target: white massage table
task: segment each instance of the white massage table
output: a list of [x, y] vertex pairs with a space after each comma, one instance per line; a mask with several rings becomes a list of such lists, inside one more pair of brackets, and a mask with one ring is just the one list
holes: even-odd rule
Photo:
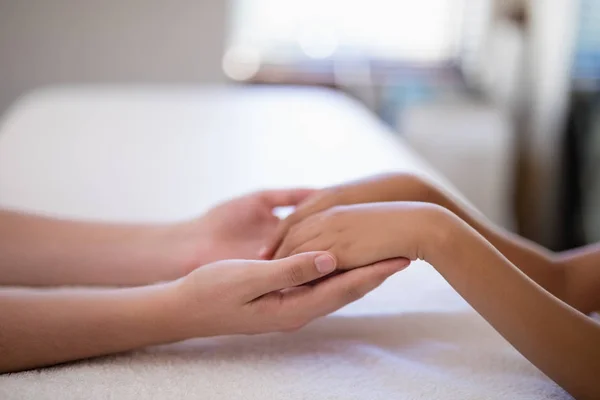
[[[5, 117], [0, 128], [0, 206], [66, 217], [119, 221], [162, 221], [195, 216], [225, 198], [261, 188], [327, 185], [383, 171], [406, 170], [437, 177], [396, 137], [353, 100], [330, 91], [286, 88], [88, 88], [45, 89], [22, 99]], [[417, 262], [362, 300], [295, 333], [198, 339], [33, 371], [0, 376], [0, 399], [262, 399], [560, 399], [569, 397], [513, 349], [426, 263]]]

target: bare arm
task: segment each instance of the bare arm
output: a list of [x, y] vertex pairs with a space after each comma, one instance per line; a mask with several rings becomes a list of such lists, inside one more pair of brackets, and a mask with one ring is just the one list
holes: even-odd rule
[[[310, 287], [301, 285], [324, 277], [335, 269], [335, 261], [330, 254], [313, 252], [275, 261], [230, 260], [213, 263], [197, 269], [178, 281], [143, 287], [107, 289], [0, 289], [0, 373], [17, 371], [90, 357], [115, 353], [155, 344], [172, 342], [188, 338], [232, 334], [252, 334], [296, 329], [316, 318], [334, 311], [378, 286], [389, 276], [408, 265], [408, 260], [390, 260], [326, 279]], [[302, 286], [293, 290], [280, 291], [280, 289]]]
[[[325, 189], [312, 196], [299, 206], [297, 211], [284, 221], [274, 242], [276, 244], [290, 227], [310, 215], [336, 205], [379, 202], [402, 201], [411, 201], [432, 203], [450, 210], [477, 231], [524, 273], [554, 295], [577, 307], [583, 303], [576, 297], [577, 293], [567, 290], [565, 283], [567, 282], [565, 266], [561, 257], [534, 243], [496, 226], [476, 211], [439, 187], [419, 176], [403, 173], [390, 173], [376, 176]], [[585, 308], [581, 310], [588, 313], [590, 309]], [[277, 248], [270, 243], [271, 248]]]
[[0, 285], [50, 286], [55, 285], [112, 285], [133, 286], [175, 279], [185, 275], [200, 265], [223, 259], [249, 259], [257, 257], [258, 250], [265, 238], [272, 234], [280, 220], [271, 213], [274, 207], [296, 204], [313, 191], [303, 189], [290, 189], [258, 192], [236, 198], [221, 204], [196, 219], [169, 224], [113, 224], [72, 221], [0, 210]]
[[460, 217], [483, 236], [515, 265], [536, 282], [558, 297], [572, 304], [580, 304], [577, 299], [568, 298], [565, 286], [565, 269], [559, 258], [553, 253], [542, 247], [508, 232], [494, 225], [483, 216], [450, 194], [419, 176], [403, 173], [391, 173], [371, 177], [320, 190], [298, 206], [296, 211], [282, 222], [276, 234], [265, 246], [266, 250], [262, 256], [267, 258], [274, 254], [289, 229], [311, 215], [337, 205], [348, 205], [362, 203], [405, 201], [425, 202], [442, 206]]
[[[555, 253], [526, 239], [514, 234], [494, 225], [485, 218], [465, 206], [448, 194], [412, 176], [405, 184], [418, 188], [410, 189], [425, 201], [439, 205], [451, 211], [473, 228], [486, 239], [501, 253], [517, 267], [546, 290], [585, 314], [600, 310], [600, 252], [600, 246], [593, 246], [583, 249], [561, 253]], [[395, 179], [403, 180], [401, 176]]]
[[112, 289], [0, 289], [0, 373], [56, 364], [62, 362], [125, 351], [144, 346], [176, 340], [174, 333], [170, 329], [173, 325], [173, 319], [178, 311], [175, 306], [173, 291], [167, 284], [147, 287]]
[[[549, 293], [524, 274], [474, 230], [463, 227], [455, 216], [443, 215], [441, 219], [449, 232], [439, 244], [425, 250], [424, 256], [465, 299], [504, 337], [531, 362], [575, 397], [579, 399], [600, 399], [600, 325], [591, 319]], [[579, 282], [569, 290], [577, 290], [587, 286], [588, 293], [595, 289], [597, 302], [598, 284], [598, 264], [595, 265], [595, 287], [578, 273], [593, 267], [586, 256], [574, 263], [572, 282]]]
[[182, 276], [191, 258], [193, 250], [183, 231], [175, 225], [125, 225], [81, 222], [54, 219], [8, 211], [0, 211], [0, 285], [25, 285], [29, 286], [50, 285], [138, 285], [177, 278]]
[[[588, 399], [600, 399], [600, 325], [593, 320], [552, 294], [525, 274], [474, 229], [446, 208], [422, 202], [386, 202], [335, 207], [305, 219], [290, 231], [279, 248], [275, 258], [306, 251], [326, 249], [336, 255], [341, 269], [355, 268], [379, 260], [396, 257], [419, 258], [426, 260], [447, 280], [460, 295], [518, 350], [542, 371], [577, 398]], [[572, 257], [572, 277], [565, 286], [572, 292], [583, 289], [590, 293], [599, 291], [598, 280], [594, 283], [579, 273], [583, 271], [587, 274], [594, 267], [592, 258]]]
[[439, 188], [419, 178], [412, 176], [400, 175], [394, 177], [396, 187], [400, 196], [402, 196], [401, 192], [406, 192], [416, 197], [415, 201], [424, 201], [439, 205], [449, 210], [475, 229], [509, 260], [531, 278], [547, 290], [567, 302], [564, 284], [564, 270], [562, 264], [557, 259], [554, 253], [536, 244], [493, 224], [483, 216]]
[[597, 244], [561, 253], [557, 257], [560, 264], [564, 266], [565, 276], [565, 296], [573, 306], [585, 313], [589, 313], [593, 311], [600, 311], [600, 244]]

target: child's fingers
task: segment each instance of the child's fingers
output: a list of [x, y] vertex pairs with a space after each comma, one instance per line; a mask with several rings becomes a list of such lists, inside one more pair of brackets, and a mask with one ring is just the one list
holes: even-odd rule
[[[292, 227], [311, 215], [329, 207], [329, 206], [335, 204], [329, 204], [330, 202], [324, 201], [318, 194], [313, 196], [311, 195], [307, 196], [299, 207], [290, 215], [281, 222], [272, 238], [259, 250], [258, 258], [265, 259], [273, 259], [277, 258], [278, 251], [281, 246], [284, 239]], [[320, 193], [318, 190], [314, 192]]]
[[290, 251], [288, 250], [289, 246], [286, 242], [285, 240], [284, 240], [273, 255], [272, 258], [274, 260], [280, 259], [289, 255]]
[[[297, 206], [318, 191], [315, 189], [291, 189], [289, 190], [275, 190], [260, 192], [259, 195], [263, 202], [268, 205], [271, 209], [282, 206]], [[259, 249], [258, 257], [266, 260], [271, 259], [290, 227], [297, 222], [301, 218], [296, 211], [279, 223], [275, 234]]]
[[[288, 233], [283, 239], [277, 250], [273, 256], [273, 259], [278, 259], [292, 255], [292, 251], [307, 243], [311, 241], [312, 237], [307, 237], [303, 240], [303, 232], [298, 232], [296, 228], [293, 231]], [[298, 254], [298, 251], [293, 254]]]
[[282, 253], [282, 257], [290, 256], [307, 252], [314, 251], [330, 251], [334, 254], [335, 246], [332, 244], [326, 243], [321, 240], [316, 240], [314, 238], [306, 241], [302, 243], [299, 243], [295, 246], [286, 251], [288, 252], [283, 254]]
[[[276, 259], [291, 255], [294, 250], [310, 242], [314, 242], [318, 237], [323, 237], [322, 243], [313, 243], [316, 248], [323, 248], [322, 246], [326, 239], [323, 234], [322, 218], [313, 215], [308, 217], [291, 227], [286, 234], [274, 255], [273, 258]], [[305, 251], [314, 251], [309, 248]], [[333, 243], [326, 243], [329, 245], [333, 245]]]
[[259, 251], [258, 258], [265, 259], [275, 259], [275, 254], [280, 247], [289, 229], [293, 224], [295, 219], [293, 214], [292, 214], [283, 220], [279, 223], [275, 233]]

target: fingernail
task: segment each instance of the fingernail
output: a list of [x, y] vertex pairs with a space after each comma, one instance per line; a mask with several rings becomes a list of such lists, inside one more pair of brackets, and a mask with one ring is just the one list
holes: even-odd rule
[[335, 269], [335, 260], [329, 255], [324, 254], [317, 257], [316, 257], [314, 262], [316, 267], [319, 272], [323, 274], [327, 274], [333, 272]]

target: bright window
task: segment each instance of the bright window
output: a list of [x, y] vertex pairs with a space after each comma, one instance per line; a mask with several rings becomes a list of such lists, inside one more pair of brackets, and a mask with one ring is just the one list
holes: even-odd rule
[[254, 63], [264, 63], [285, 64], [305, 61], [311, 59], [356, 59], [412, 61], [422, 63], [435, 63], [450, 60], [457, 56], [463, 31], [465, 0], [234, 0], [229, 45], [224, 62], [240, 61]]

